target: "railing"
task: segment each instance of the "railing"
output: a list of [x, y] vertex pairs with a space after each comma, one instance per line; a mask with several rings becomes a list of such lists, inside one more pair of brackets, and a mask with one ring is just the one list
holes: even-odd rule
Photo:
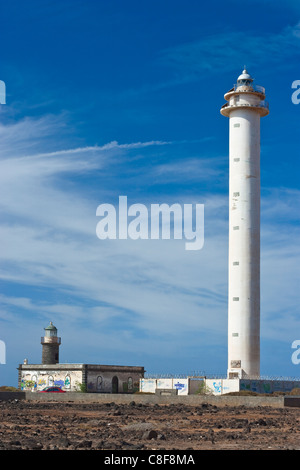
[[188, 373], [184, 372], [180, 372], [176, 373], [177, 372], [171, 373], [170, 372], [164, 373], [159, 373], [145, 372], [145, 378], [154, 379], [170, 379], [174, 378], [176, 379], [180, 378], [195, 377], [204, 377], [205, 375], [204, 371], [192, 371]]
[[[226, 373], [208, 373], [204, 371], [194, 371], [187, 373], [182, 372], [180, 373], [145, 373], [145, 378], [157, 379], [164, 378], [195, 378], [200, 378], [204, 377], [208, 379], [226, 379], [227, 377]], [[242, 379], [253, 380], [288, 381], [296, 382], [294, 381], [300, 381], [300, 377], [290, 376], [280, 376], [264, 375], [256, 376], [246, 376]]]
[[253, 108], [259, 107], [269, 109], [269, 103], [265, 100], [264, 100], [257, 104], [252, 104], [236, 102], [235, 104], [230, 105], [229, 103], [225, 103], [222, 107], [221, 109], [223, 109], [227, 107], [255, 107]]
[[[261, 86], [252, 84], [252, 85], [247, 86], [250, 88], [254, 91], [257, 92], [264, 94], [265, 94], [265, 88]], [[235, 84], [233, 90], [236, 91], [238, 87], [239, 88], [246, 85]], [[245, 92], [248, 90], [244, 90]]]

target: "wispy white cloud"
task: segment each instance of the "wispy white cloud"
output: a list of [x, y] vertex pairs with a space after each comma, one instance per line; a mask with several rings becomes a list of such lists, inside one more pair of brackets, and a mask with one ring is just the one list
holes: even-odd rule
[[[172, 158], [163, 164], [158, 161], [151, 167], [150, 174], [143, 177], [143, 168], [138, 168], [133, 190], [144, 184], [146, 178], [157, 176], [177, 181], [184, 173], [188, 178], [186, 184], [190, 183], [190, 173], [199, 184], [199, 193], [193, 195], [193, 202], [205, 203], [205, 244], [203, 250], [193, 253], [184, 250], [184, 240], [111, 240], [101, 241], [96, 236], [96, 205], [104, 201], [110, 185], [120, 178], [120, 164], [128, 159], [133, 151], [169, 144], [162, 141], [155, 141], [120, 144], [115, 142], [100, 146], [70, 148], [64, 141], [63, 150], [45, 151], [50, 145], [52, 137], [57, 131], [55, 123], [30, 120], [9, 127], [8, 135], [1, 127], [2, 134], [6, 136], [6, 144], [2, 143], [0, 167], [0, 185], [2, 189], [0, 233], [0, 279], [14, 286], [14, 294], [0, 297], [3, 307], [2, 317], [5, 322], [34, 318], [57, 321], [79, 340], [77, 324], [86, 324], [85, 328], [93, 339], [97, 328], [98, 341], [108, 349], [118, 347], [113, 327], [120, 329], [119, 337], [130, 351], [139, 351], [141, 347], [151, 349], [154, 343], [161, 351], [174, 351], [171, 338], [180, 338], [184, 343], [194, 330], [206, 335], [205, 341], [210, 344], [223, 340], [226, 345], [227, 311], [227, 209], [228, 199], [226, 193], [214, 194], [208, 189], [203, 192], [201, 185], [205, 177], [207, 183], [215, 181], [223, 169], [224, 159], [196, 159], [184, 154], [175, 164]], [[262, 298], [264, 321], [268, 320], [268, 330], [263, 325], [262, 334], [279, 340], [289, 335], [289, 326], [278, 331], [277, 326], [284, 323], [286, 309], [293, 316], [292, 327], [298, 324], [293, 313], [299, 303], [296, 281], [300, 255], [294, 213], [299, 195], [296, 190], [268, 190], [262, 205]], [[80, 185], [80, 175], [98, 170], [96, 198], [89, 185]], [[188, 202], [188, 196], [178, 189], [170, 195], [167, 187], [162, 195], [182, 203]], [[22, 128], [26, 154], [19, 155], [18, 146], [14, 149], [15, 134]], [[49, 298], [36, 297], [33, 290], [39, 288], [49, 293]], [[27, 153], [32, 141], [37, 142], [40, 134], [42, 139], [32, 153]], [[284, 218], [286, 230], [282, 230], [278, 218]], [[21, 293], [18, 286], [26, 286], [28, 294]], [[149, 194], [145, 194], [144, 204], [149, 202]], [[118, 164], [111, 165], [112, 158], [117, 158]], [[136, 164], [143, 164], [145, 159], [141, 158]], [[111, 178], [107, 184], [108, 170]]]
[[73, 154], [72, 155], [80, 153], [80, 154], [88, 152], [94, 152], [107, 150], [118, 149], [139, 149], [152, 146], [157, 146], [173, 144], [171, 142], [157, 141], [141, 142], [120, 144], [116, 141], [112, 141], [102, 146], [92, 146], [73, 148], [65, 150], [61, 150], [53, 152], [38, 154], [34, 157], [48, 157]]
[[[110, 158], [115, 149], [122, 150], [126, 159], [131, 150], [160, 145], [165, 145], [169, 142], [153, 141], [124, 144], [110, 143], [101, 147], [85, 147], [52, 152], [40, 152], [20, 157], [17, 152], [8, 159], [3, 145], [3, 158], [0, 164], [0, 181], [4, 196], [1, 201], [2, 213], [1, 242], [5, 248], [1, 255], [2, 261], [1, 276], [2, 280], [35, 286], [54, 287], [61, 291], [69, 291], [74, 296], [88, 298], [94, 303], [102, 302], [115, 311], [124, 309], [137, 315], [136, 326], [160, 335], [162, 323], [168, 324], [171, 312], [173, 317], [171, 332], [178, 331], [178, 326], [182, 321], [182, 313], [188, 306], [189, 316], [194, 317], [192, 305], [197, 297], [196, 285], [191, 289], [187, 277], [185, 283], [174, 277], [178, 258], [173, 256], [181, 249], [180, 264], [188, 269], [191, 258], [184, 256], [184, 244], [172, 243], [168, 246], [163, 242], [145, 244], [136, 242], [100, 242], [96, 236], [95, 200], [91, 199], [88, 192], [79, 186], [57, 184], [57, 180], [65, 172], [81, 174], [86, 170], [100, 169], [110, 165]], [[204, 303], [211, 302], [218, 297], [208, 285], [202, 288], [207, 292]], [[100, 189], [98, 193], [99, 200], [106, 190], [105, 182], [99, 173]], [[159, 324], [152, 321], [155, 315], [161, 316]], [[39, 131], [28, 132], [30, 141], [32, 134], [36, 138]], [[118, 179], [118, 167], [110, 169]], [[167, 167], [158, 169], [157, 173], [168, 172]], [[174, 294], [174, 301], [168, 297], [167, 292]], [[181, 299], [176, 296], [180, 285]], [[37, 124], [32, 120], [33, 128]], [[97, 158], [92, 154], [97, 151]], [[13, 142], [13, 131], [10, 138]], [[28, 309], [33, 306], [29, 302]], [[97, 316], [94, 309], [93, 317]]]

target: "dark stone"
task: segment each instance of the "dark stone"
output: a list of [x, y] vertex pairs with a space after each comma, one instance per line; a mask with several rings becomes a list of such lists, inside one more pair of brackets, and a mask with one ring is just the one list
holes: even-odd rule
[[258, 425], [262, 426], [266, 426], [267, 424], [267, 423], [264, 419], [260, 418], [257, 422]]
[[156, 431], [154, 430], [150, 430], [145, 432], [144, 431], [142, 438], [147, 440], [156, 439], [157, 439], [158, 436]]
[[77, 444], [77, 448], [90, 448], [92, 445], [92, 441], [87, 440], [83, 440], [85, 441], [82, 441]]
[[69, 446], [70, 445], [70, 441], [65, 437], [61, 437], [63, 438], [60, 438], [54, 441], [54, 444], [60, 448], [65, 448]]

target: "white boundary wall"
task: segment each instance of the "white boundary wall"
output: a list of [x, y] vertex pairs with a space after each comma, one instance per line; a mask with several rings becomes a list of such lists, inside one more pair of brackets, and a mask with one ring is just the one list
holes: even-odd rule
[[204, 387], [203, 394], [222, 395], [232, 392], [236, 392], [244, 390], [260, 393], [270, 393], [278, 391], [287, 392], [295, 388], [300, 388], [300, 380], [279, 380], [247, 379], [240, 379], [236, 378], [232, 379], [211, 379], [187, 377], [188, 378], [161, 378], [157, 379], [153, 378], [146, 378], [140, 379], [140, 392], [149, 393], [153, 393], [154, 395], [156, 389], [178, 389], [178, 395], [191, 395], [199, 393], [199, 390], [204, 381]]
[[151, 378], [147, 379], [143, 378], [144, 379], [140, 379], [140, 391], [146, 393], [155, 393], [155, 389], [177, 389], [179, 395], [188, 395], [189, 389], [189, 378], [180, 379], [182, 378], [158, 378], [160, 379]]
[[208, 394], [209, 392], [215, 395], [220, 395], [228, 393], [233, 392], [239, 391], [240, 387], [240, 380], [238, 379], [206, 379], [206, 387]]

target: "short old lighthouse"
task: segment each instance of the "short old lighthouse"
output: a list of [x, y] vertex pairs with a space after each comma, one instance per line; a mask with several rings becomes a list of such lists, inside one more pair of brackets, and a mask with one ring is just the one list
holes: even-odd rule
[[57, 336], [57, 329], [51, 321], [48, 327], [44, 328], [45, 332], [44, 337], [41, 337], [41, 343], [43, 347], [42, 350], [42, 364], [59, 364], [59, 347], [61, 343], [61, 338]]
[[265, 88], [254, 85], [253, 80], [245, 68], [233, 88], [225, 94], [226, 103], [221, 107], [221, 114], [229, 118], [229, 217], [229, 250], [228, 313], [228, 378], [258, 377], [260, 373], [260, 118], [269, 114], [268, 106], [265, 100]]

